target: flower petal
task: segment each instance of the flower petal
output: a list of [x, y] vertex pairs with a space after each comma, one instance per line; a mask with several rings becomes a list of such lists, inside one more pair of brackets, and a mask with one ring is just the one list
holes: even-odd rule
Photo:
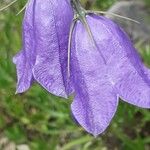
[[25, 92], [29, 88], [31, 84], [33, 79], [32, 72], [32, 67], [35, 61], [34, 44], [34, 24], [33, 20], [34, 20], [34, 0], [30, 0], [28, 3], [23, 23], [23, 47], [21, 51], [13, 58], [13, 62], [16, 64], [17, 72], [17, 76], [18, 80], [17, 85], [17, 89], [16, 93], [20, 93]]
[[67, 92], [67, 52], [68, 42], [69, 30], [71, 23], [73, 17], [71, 8], [68, 4], [68, 1], [62, 0], [55, 1], [47, 0], [43, 1], [39, 0], [36, 1], [36, 6], [35, 11], [38, 15], [35, 16], [36, 32], [36, 62], [33, 71], [34, 78], [46, 89], [51, 93], [56, 95], [58, 96], [67, 97], [68, 93]]
[[[98, 46], [98, 48], [103, 54], [106, 60], [107, 69], [109, 76], [109, 80], [114, 86], [118, 92], [119, 96], [125, 101], [136, 106], [146, 108], [150, 108], [150, 75], [149, 70], [145, 71], [145, 66], [143, 65], [141, 60], [136, 50], [128, 37], [124, 31], [117, 25], [110, 20], [104, 17], [101, 17], [93, 15], [89, 20], [89, 23], [92, 29], [92, 32], [95, 38], [95, 40]], [[95, 29], [92, 28], [94, 25]]]
[[79, 123], [82, 126], [89, 132], [96, 136], [104, 131], [108, 126], [116, 111], [118, 103], [118, 97], [115, 90], [112, 85], [108, 82], [107, 71], [102, 58], [99, 56], [101, 56], [98, 50], [94, 47], [92, 42], [84, 27], [81, 23], [82, 22], [77, 22], [74, 32], [73, 37], [71, 53], [71, 71], [73, 78], [73, 83], [75, 90], [75, 98], [71, 106], [73, 115], [74, 115], [76, 119]]
[[[120, 96], [123, 100], [131, 104], [135, 105], [139, 107], [148, 108], [150, 108], [150, 78], [148, 72], [145, 71], [145, 66], [143, 65], [141, 60], [138, 54], [137, 55], [137, 50], [135, 49], [127, 36], [122, 30], [118, 30], [118, 36], [121, 38], [116, 39], [120, 48], [122, 51], [122, 55], [119, 56], [122, 57], [122, 60], [118, 62], [119, 70], [123, 73], [121, 73], [117, 75], [119, 80], [116, 85], [117, 88]], [[125, 56], [124, 54], [123, 56], [123, 52], [126, 52]]]

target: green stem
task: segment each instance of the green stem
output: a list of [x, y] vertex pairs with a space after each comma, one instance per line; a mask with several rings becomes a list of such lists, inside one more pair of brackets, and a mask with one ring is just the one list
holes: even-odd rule
[[7, 5], [1, 8], [0, 7], [0, 11], [2, 11], [6, 9], [18, 1], [16, 0], [15, 0], [11, 2]]
[[84, 17], [85, 17], [86, 13], [85, 9], [81, 6], [81, 4], [79, 0], [71, 0], [72, 7], [74, 8], [75, 14], [76, 15], [81, 18]]
[[[80, 20], [84, 26], [90, 38], [91, 42], [92, 43], [94, 48], [98, 49], [97, 45], [95, 41], [92, 33], [88, 23], [86, 19], [86, 15], [88, 14], [86, 10], [82, 7], [80, 1], [78, 0], [71, 0], [72, 7], [74, 8], [76, 18]], [[103, 60], [104, 64], [106, 64], [106, 61], [102, 53], [100, 51], [100, 54]]]

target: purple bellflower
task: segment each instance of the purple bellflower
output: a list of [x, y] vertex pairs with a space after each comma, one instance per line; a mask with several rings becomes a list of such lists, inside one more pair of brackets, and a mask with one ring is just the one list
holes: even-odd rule
[[[78, 0], [71, 0], [71, 4], [69, 0], [56, 0], [58, 1], [47, 0], [43, 1], [39, 0], [30, 0], [27, 7], [23, 24], [23, 46], [21, 52], [14, 57], [14, 61], [17, 67], [18, 84], [17, 85], [17, 93], [21, 93], [27, 90], [34, 80], [38, 82], [47, 90], [51, 93], [63, 97], [68, 97], [73, 88], [74, 90], [75, 97], [71, 107], [73, 116], [78, 123], [87, 131], [95, 136], [105, 131], [112, 119], [117, 109], [119, 98], [131, 104], [144, 108], [150, 108], [150, 72], [142, 63], [140, 58], [128, 37], [124, 31], [120, 27], [110, 20], [102, 16], [88, 12], [82, 8]], [[71, 22], [73, 18], [73, 11], [71, 7], [72, 3], [74, 9], [75, 17], [71, 26]], [[72, 86], [69, 85], [71, 82]]]
[[16, 65], [18, 81], [17, 85], [17, 89], [16, 93], [21, 93], [26, 91], [30, 87], [31, 83], [35, 80], [51, 93], [58, 96], [67, 97], [69, 91], [67, 89], [67, 74], [67, 51], [68, 39], [71, 21], [72, 21], [73, 15], [72, 9], [69, 0], [43, 0], [45, 1], [39, 0], [29, 0], [27, 5], [24, 19], [23, 24], [23, 46], [21, 52], [16, 55], [13, 60]]
[[72, 82], [75, 90], [75, 98], [71, 106], [72, 112], [75, 118], [80, 125], [87, 131], [95, 136], [103, 132], [107, 128], [117, 109], [119, 97], [126, 102], [144, 108], [150, 108], [150, 70], [144, 67], [136, 51], [128, 37], [124, 31], [120, 27], [110, 20], [102, 16], [97, 15], [92, 13], [88, 13], [81, 7], [79, 2], [75, 0], [72, 3], [75, 9], [77, 18], [73, 23], [72, 34], [70, 46], [70, 73], [72, 78]]

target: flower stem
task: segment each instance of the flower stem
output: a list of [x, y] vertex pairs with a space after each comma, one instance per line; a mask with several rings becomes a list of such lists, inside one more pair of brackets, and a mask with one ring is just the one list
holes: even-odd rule
[[85, 17], [86, 13], [85, 9], [81, 6], [81, 4], [79, 0], [71, 0], [71, 3], [74, 10], [76, 16], [80, 18]]
[[[75, 17], [76, 19], [81, 21], [85, 28], [91, 41], [91, 44], [92, 42], [94, 48], [98, 49], [98, 47], [95, 41], [90, 27], [87, 21], [86, 16], [88, 14], [86, 10], [82, 7], [80, 1], [78, 0], [71, 0], [71, 3], [75, 13]], [[104, 64], [106, 64], [106, 61], [102, 53], [100, 51], [100, 54], [103, 60]]]
[[1, 8], [0, 7], [0, 11], [2, 11], [6, 9], [18, 1], [16, 0], [15, 0], [11, 2], [7, 5]]

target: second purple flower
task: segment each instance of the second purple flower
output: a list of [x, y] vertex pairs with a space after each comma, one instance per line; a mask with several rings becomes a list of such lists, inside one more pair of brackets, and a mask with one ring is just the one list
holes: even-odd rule
[[17, 69], [17, 75], [18, 79], [17, 88], [17, 93], [21, 93], [26, 91], [30, 86], [35, 79], [39, 83], [47, 90], [51, 93], [58, 96], [67, 97], [69, 91], [67, 89], [67, 48], [69, 35], [69, 31], [73, 15], [72, 9], [69, 0], [59, 0], [55, 1], [49, 0], [44, 0], [44, 2], [41, 0], [29, 0], [27, 6], [24, 18], [23, 25], [23, 44], [21, 52], [15, 56], [13, 60], [16, 65]]

